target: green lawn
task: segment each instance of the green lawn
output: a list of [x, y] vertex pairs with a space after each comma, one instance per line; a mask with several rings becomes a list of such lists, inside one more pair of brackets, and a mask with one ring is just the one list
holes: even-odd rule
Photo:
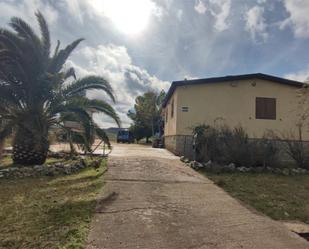
[[52, 177], [29, 178], [17, 180], [0, 180], [0, 201], [1, 205], [0, 214], [0, 248], [75, 248], [83, 248], [87, 234], [91, 218], [94, 212], [98, 192], [103, 185], [103, 181], [101, 176], [105, 169], [106, 161], [103, 161], [102, 166], [98, 169], [88, 168], [75, 175]]
[[297, 176], [284, 176], [269, 174], [246, 174], [240, 173], [215, 175], [215, 174], [206, 173], [206, 176], [212, 180], [218, 185], [224, 189], [234, 197], [253, 207], [257, 210], [271, 217], [276, 220], [298, 220], [309, 224], [309, 175]]

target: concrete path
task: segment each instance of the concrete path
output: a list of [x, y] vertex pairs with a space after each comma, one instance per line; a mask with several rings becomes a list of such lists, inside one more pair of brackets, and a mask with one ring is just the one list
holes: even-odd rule
[[153, 149], [145, 146], [133, 145], [116, 145], [114, 150], [109, 160], [109, 169], [105, 177], [106, 183], [93, 220], [88, 240], [88, 249], [106, 248], [111, 249], [134, 249], [138, 248], [147, 249], [200, 249], [204, 248], [215, 249], [232, 249], [236, 248], [253, 249], [309, 249], [309, 243], [288, 230], [285, 226], [266, 217], [252, 212], [238, 202], [206, 178], [181, 163], [177, 157], [162, 149]]

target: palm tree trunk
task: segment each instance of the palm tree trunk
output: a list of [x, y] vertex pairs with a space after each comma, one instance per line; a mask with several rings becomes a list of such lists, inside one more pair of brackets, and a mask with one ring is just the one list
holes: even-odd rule
[[45, 163], [47, 156], [49, 145], [47, 134], [34, 134], [28, 130], [21, 127], [20, 126], [17, 130], [13, 143], [13, 153], [12, 157], [14, 164], [27, 165], [40, 165]]

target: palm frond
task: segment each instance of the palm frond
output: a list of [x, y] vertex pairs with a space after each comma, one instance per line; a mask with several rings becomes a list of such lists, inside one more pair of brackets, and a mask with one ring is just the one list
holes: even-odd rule
[[57, 44], [55, 49], [54, 52], [53, 58], [55, 58], [57, 55], [59, 51], [60, 46], [60, 42], [61, 41], [57, 40]]
[[111, 146], [109, 138], [104, 130], [100, 128], [97, 125], [95, 128], [96, 135], [103, 141], [107, 144], [109, 149], [111, 148]]
[[60, 50], [52, 59], [51, 63], [48, 70], [51, 73], [55, 73], [59, 72], [62, 68], [64, 64], [70, 55], [73, 51], [79, 44], [79, 43], [85, 39], [81, 38], [73, 42], [64, 49]]
[[6, 29], [0, 28], [0, 48], [5, 48], [10, 49], [17, 52], [17, 51], [21, 54], [22, 51], [24, 47], [24, 45], [22, 41], [19, 36], [15, 34], [17, 33], [14, 33]]
[[76, 81], [76, 78], [75, 69], [72, 67], [70, 68], [64, 72], [64, 79], [68, 79], [69, 77], [73, 77]]
[[79, 97], [70, 101], [70, 103], [75, 105], [76, 106], [81, 106], [85, 109], [91, 111], [97, 112], [101, 112], [105, 114], [114, 120], [119, 127], [121, 126], [121, 122], [119, 117], [114, 109], [111, 105], [106, 102], [102, 100], [93, 99], [89, 99], [84, 97]]
[[77, 95], [87, 90], [102, 90], [111, 98], [114, 103], [115, 99], [114, 95], [113, 90], [109, 82], [102, 77], [98, 76], [87, 76], [85, 77], [75, 81], [64, 89], [63, 92], [65, 95], [72, 96]]
[[70, 112], [64, 113], [61, 118], [62, 121], [70, 121], [77, 122], [83, 129], [83, 133], [86, 140], [90, 142], [93, 142], [94, 138], [94, 130], [93, 121], [91, 117], [88, 113], [81, 109], [80, 109], [72, 108], [74, 109], [69, 109]]
[[43, 47], [39, 38], [35, 33], [31, 27], [22, 19], [17, 17], [12, 17], [10, 22], [9, 25], [17, 32], [19, 36], [32, 43], [37, 49], [41, 49]]
[[37, 74], [43, 71], [47, 64], [46, 58], [44, 55], [43, 47], [42, 43], [40, 39], [35, 33], [31, 27], [23, 20], [20, 18], [16, 17], [12, 17], [10, 22], [9, 25], [16, 31], [18, 36], [23, 39], [23, 44], [24, 42], [25, 46], [23, 53], [26, 59], [30, 65], [29, 64], [29, 69], [33, 70], [32, 71], [32, 74]]
[[51, 45], [49, 29], [45, 19], [43, 15], [38, 11], [36, 14], [37, 19], [40, 27], [41, 33], [41, 40], [44, 51], [46, 56], [48, 57], [50, 53], [50, 49]]

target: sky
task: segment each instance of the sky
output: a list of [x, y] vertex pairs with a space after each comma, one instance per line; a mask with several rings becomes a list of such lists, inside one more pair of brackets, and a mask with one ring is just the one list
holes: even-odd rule
[[[78, 77], [94, 74], [105, 77], [113, 87], [117, 101], [115, 107], [125, 128], [131, 123], [126, 114], [134, 105], [135, 97], [146, 91], [155, 91], [168, 90], [172, 81], [185, 79], [253, 73], [263, 73], [303, 81], [309, 78], [309, 0], [55, 0], [0, 0], [0, 27], [7, 27], [10, 17], [15, 16], [22, 17], [38, 31], [38, 27], [33, 13], [40, 9], [49, 24], [54, 47], [58, 39], [63, 46], [81, 37], [86, 38], [68, 60], [66, 67], [74, 66]], [[101, 127], [110, 127], [116, 125], [108, 118], [99, 113], [95, 118]], [[91, 98], [108, 98], [103, 92], [91, 91], [86, 94]]]

